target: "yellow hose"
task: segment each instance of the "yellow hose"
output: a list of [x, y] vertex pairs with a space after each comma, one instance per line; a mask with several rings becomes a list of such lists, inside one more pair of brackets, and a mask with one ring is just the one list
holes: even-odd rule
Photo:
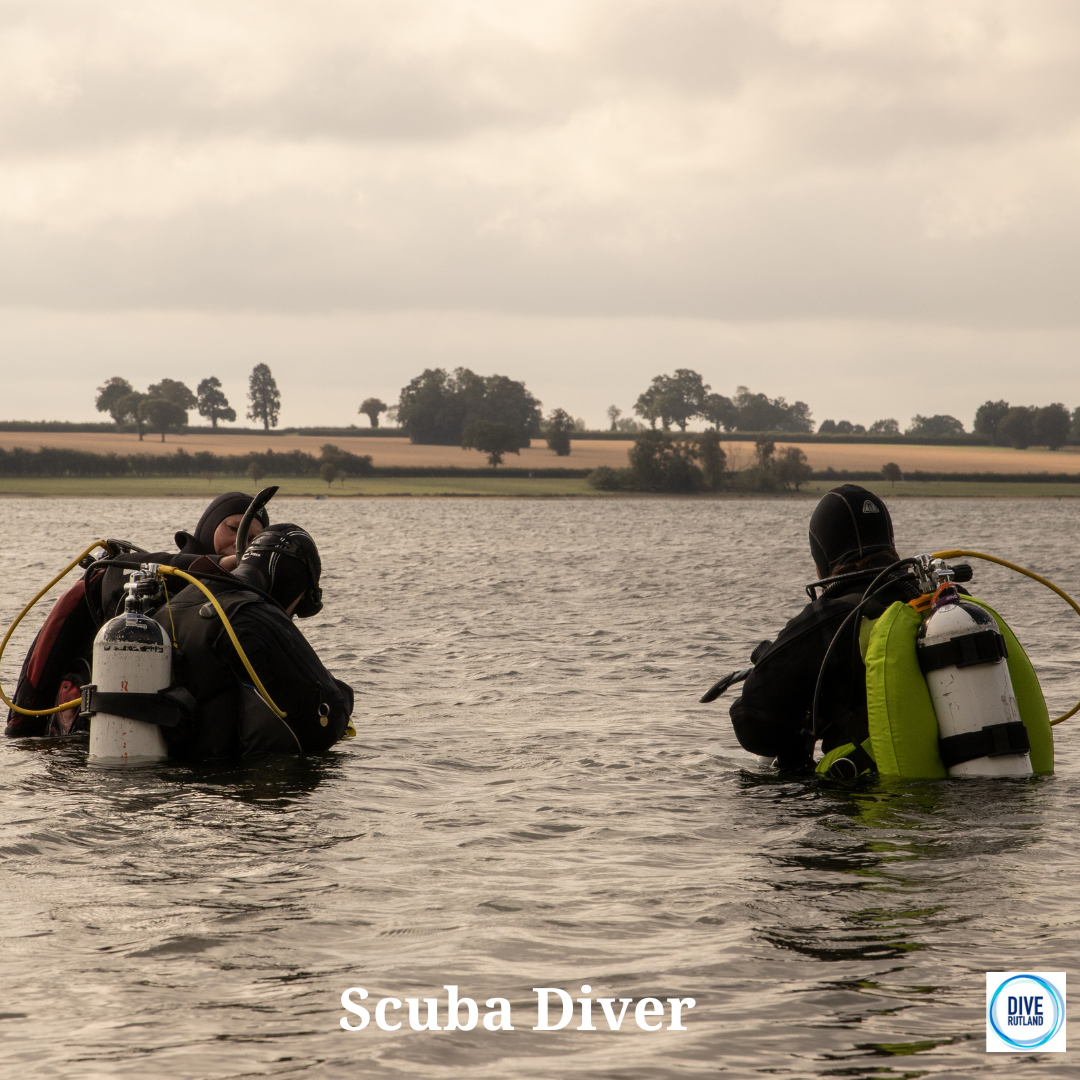
[[177, 568], [158, 564], [156, 568], [158, 574], [180, 577], [195, 585], [205, 594], [219, 616], [228, 635], [240, 659], [265, 703], [278, 717], [284, 719], [288, 714], [277, 707], [255, 672], [242, 647], [225, 613], [214, 595], [203, 583], [193, 576]]
[[[24, 607], [8, 629], [0, 643], [0, 661], [11, 635], [25, 616], [42, 597], [96, 548], [104, 548], [108, 553], [112, 550], [105, 540], [96, 540], [88, 547], [36, 594]], [[77, 698], [59, 706], [37, 710], [26, 709], [14, 704], [0, 686], [0, 699], [14, 711], [22, 715], [35, 716], [48, 715], [68, 710], [76, 706]]]
[[[1079, 616], [1080, 606], [1061, 589], [1045, 578], [1022, 567], [1002, 559], [979, 552], [960, 549], [955, 549], [931, 554], [931, 558], [940, 559], [950, 559], [962, 557], [973, 557], [1000, 565], [1026, 576], [1040, 583], [1058, 595], [1068, 603]], [[1050, 721], [1051, 725], [1059, 724], [1080, 711], [1080, 702], [1076, 703], [1069, 711]]]

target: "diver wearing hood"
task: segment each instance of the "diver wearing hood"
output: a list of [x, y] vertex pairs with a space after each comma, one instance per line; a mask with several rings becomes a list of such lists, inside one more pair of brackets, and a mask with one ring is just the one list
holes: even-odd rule
[[[179, 531], [175, 535], [175, 542], [182, 554], [228, 556], [234, 554], [237, 528], [253, 497], [238, 491], [231, 491], [218, 496], [207, 506], [193, 532]], [[249, 534], [252, 538], [269, 525], [269, 517], [265, 507], [260, 507], [251, 524]]]
[[251, 542], [234, 574], [203, 578], [221, 605], [253, 667], [273, 701], [286, 713], [284, 720], [276, 716], [256, 692], [217, 613], [201, 591], [189, 584], [165, 607], [154, 616], [168, 632], [174, 631], [179, 650], [174, 662], [174, 681], [194, 695], [199, 707], [196, 720], [164, 731], [171, 757], [188, 758], [232, 757], [267, 751], [300, 753], [326, 749], [345, 736], [353, 706], [352, 688], [331, 676], [294, 622], [293, 615], [306, 619], [321, 610], [321, 563], [315, 541], [301, 528], [292, 524], [278, 524], [265, 529]]
[[[774, 758], [782, 768], [803, 768], [811, 765], [815, 738], [809, 731], [815, 686], [829, 646], [842, 623], [880, 572], [900, 559], [895, 550], [891, 517], [883, 499], [859, 485], [845, 484], [826, 493], [815, 508], [809, 527], [810, 549], [819, 578], [841, 577], [837, 582], [807, 586], [811, 601], [771, 642], [762, 642], [752, 656], [754, 667], [729, 712], [739, 744], [752, 753]], [[825, 751], [850, 741], [860, 744], [868, 733], [865, 669], [854, 639], [856, 628], [850, 625], [830, 656], [819, 704], [819, 736]], [[894, 572], [895, 581], [889, 584], [863, 609], [865, 619], [876, 619], [893, 601], [915, 599], [920, 591], [899, 571]]]

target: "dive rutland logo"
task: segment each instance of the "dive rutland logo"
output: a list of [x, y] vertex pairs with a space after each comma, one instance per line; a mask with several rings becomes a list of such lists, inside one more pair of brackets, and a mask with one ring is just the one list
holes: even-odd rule
[[1066, 1052], [1065, 1000], [1066, 972], [987, 972], [987, 1007], [986, 1052]]

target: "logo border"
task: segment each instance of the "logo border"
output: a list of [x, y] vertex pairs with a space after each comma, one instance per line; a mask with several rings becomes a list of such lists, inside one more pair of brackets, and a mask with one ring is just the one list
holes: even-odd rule
[[[1019, 1050], [1036, 1050], [1057, 1035], [1065, 1021], [1065, 1006], [1057, 987], [1040, 977], [1029, 973], [1019, 973], [1011, 976], [1000, 983], [990, 1000], [987, 1010], [987, 1016], [990, 1024], [996, 1034], [1002, 1041]], [[1051, 993], [1055, 1002], [1057, 1014], [1056, 1022], [1052, 1030], [1036, 1042], [1020, 1044], [1000, 1031], [994, 1019], [994, 1005], [1003, 988], [1016, 979], [1027, 979], [1038, 983]]]

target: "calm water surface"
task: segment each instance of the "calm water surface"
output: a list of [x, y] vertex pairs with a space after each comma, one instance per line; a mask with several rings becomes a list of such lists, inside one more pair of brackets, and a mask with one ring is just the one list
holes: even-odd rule
[[[84, 745], [8, 742], [0, 747], [0, 931], [0, 1072], [47, 1077], [570, 1077], [1075, 1075], [1068, 1055], [985, 1055], [983, 1029], [984, 971], [1080, 969], [1079, 722], [1058, 727], [1058, 775], [1034, 781], [839, 784], [781, 777], [734, 742], [724, 703], [698, 706], [698, 695], [801, 607], [808, 566], [805, 501], [403, 501], [280, 501], [271, 508], [312, 530], [324, 552], [326, 610], [302, 627], [332, 670], [357, 688], [357, 737], [323, 757], [248, 765], [108, 770], [88, 763]], [[0, 592], [4, 626], [27, 598], [95, 535], [121, 535], [157, 547], [198, 518], [201, 502], [9, 500]], [[1076, 502], [894, 501], [901, 551], [970, 546], [1015, 559], [1080, 594]], [[1080, 624], [1061, 602], [1027, 580], [979, 564], [973, 589], [1006, 613], [1041, 673], [1052, 713], [1080, 698]], [[440, 997], [451, 982], [477, 1000], [502, 995], [513, 1003], [514, 1033], [341, 1031], [340, 992], [361, 985], [374, 997]], [[600, 1031], [535, 1033], [535, 985], [579, 991], [585, 983], [596, 997], [696, 997], [685, 1032]], [[38, 615], [2, 665], [8, 690]]]

